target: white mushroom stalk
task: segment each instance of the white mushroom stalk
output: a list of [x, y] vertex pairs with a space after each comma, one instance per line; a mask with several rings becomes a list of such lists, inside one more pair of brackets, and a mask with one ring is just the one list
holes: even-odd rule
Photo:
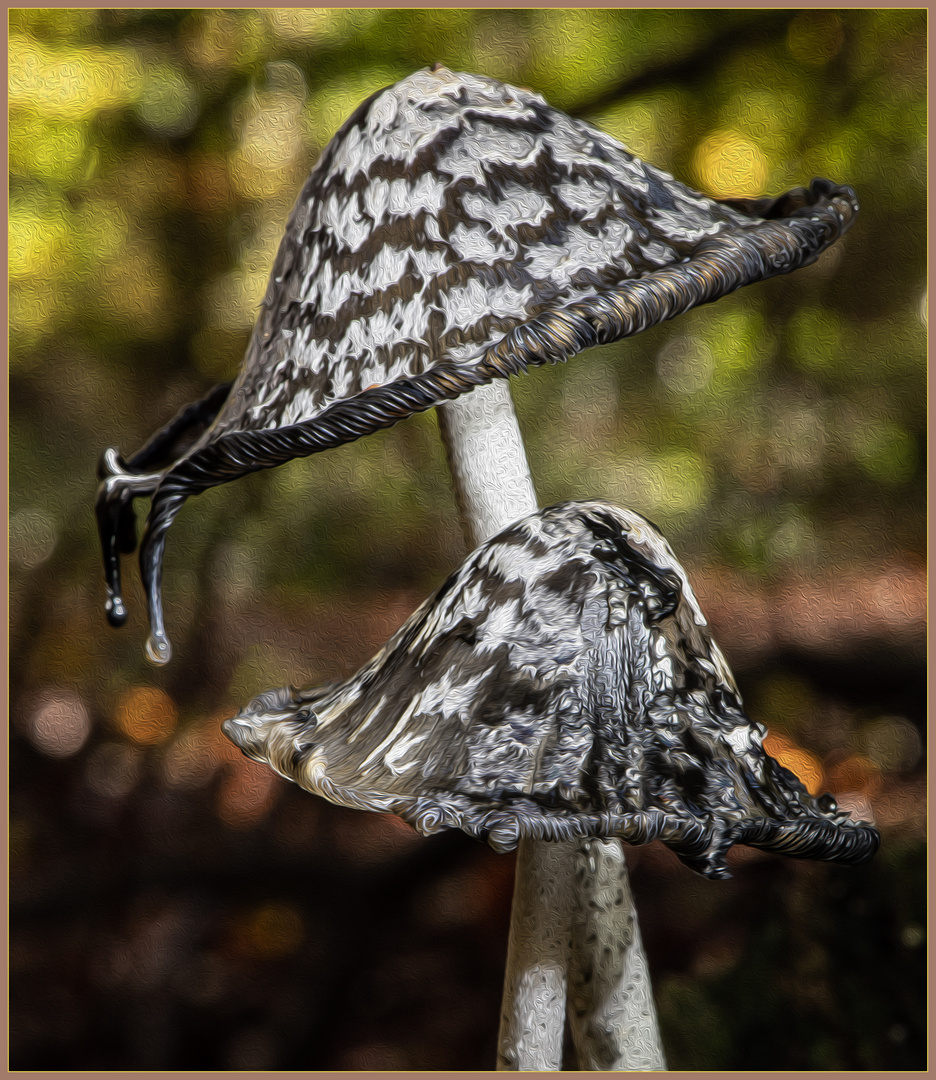
[[[666, 1068], [647, 965], [620, 841], [599, 839], [545, 841], [527, 837], [519, 840], [496, 1067], [511, 1070], [561, 1070], [565, 1025], [568, 1012], [579, 1068], [592, 1069], [658, 1070]], [[496, 382], [439, 408], [438, 415], [468, 546], [479, 545], [537, 507], [535, 492], [507, 383]]]

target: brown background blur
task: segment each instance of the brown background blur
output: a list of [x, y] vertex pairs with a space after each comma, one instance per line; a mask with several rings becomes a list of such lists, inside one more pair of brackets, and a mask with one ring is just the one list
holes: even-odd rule
[[698, 879], [657, 844], [628, 853], [671, 1068], [704, 1069], [919, 1069], [924, 1067], [924, 871], [925, 11], [61, 10], [10, 12], [11, 318], [11, 1067], [15, 1069], [473, 1069], [493, 1067], [513, 863], [457, 833], [423, 841], [395, 819], [333, 808], [241, 758], [219, 735], [219, 722], [264, 688], [349, 675], [465, 555], [432, 413], [355, 444], [211, 491], [188, 502], [169, 538], [165, 595], [176, 659], [163, 671], [143, 661], [144, 607], [135, 569], [127, 568], [130, 626], [109, 630], [92, 510], [95, 460], [106, 445], [131, 453], [179, 407], [237, 371], [286, 217], [307, 172], [336, 128], [369, 93], [436, 61], [537, 89], [554, 105], [605, 128], [640, 155], [714, 196], [775, 194], [820, 175], [855, 186], [863, 207], [852, 232], [809, 269], [750, 288], [641, 336], [516, 380], [514, 392], [541, 501], [603, 496], [644, 513], [661, 525], [688, 570], [753, 716], [770, 727], [770, 750], [807, 782], [878, 820], [883, 850], [863, 868], [837, 868], [736, 851], [729, 883]]

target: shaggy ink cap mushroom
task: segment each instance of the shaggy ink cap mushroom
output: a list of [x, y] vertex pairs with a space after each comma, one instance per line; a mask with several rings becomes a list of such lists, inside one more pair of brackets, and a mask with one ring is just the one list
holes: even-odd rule
[[139, 555], [150, 617], [149, 657], [159, 664], [170, 658], [160, 595], [166, 532], [188, 496], [249, 473], [341, 445], [498, 378], [568, 358], [586, 348], [635, 334], [738, 288], [807, 265], [849, 228], [859, 207], [852, 189], [821, 180], [772, 200], [712, 200], [636, 158], [611, 136], [551, 108], [540, 95], [479, 76], [455, 74], [439, 66], [420, 71], [363, 102], [330, 142], [307, 180], [288, 222], [257, 323], [238, 378], [185, 410], [126, 463], [111, 449], [101, 459], [97, 513], [104, 558], [110, 622], [125, 622], [119, 559], [136, 546], [132, 501], [138, 494], [152, 497]]
[[871, 857], [880, 842], [876, 829], [837, 810], [831, 797], [813, 798], [798, 779], [764, 751], [765, 728], [746, 717], [731, 673], [711, 635], [684, 571], [661, 534], [640, 515], [599, 501], [562, 504], [528, 515], [478, 548], [360, 672], [345, 681], [306, 691], [289, 687], [261, 694], [222, 728], [243, 752], [308, 790], [344, 807], [395, 813], [424, 835], [456, 827], [504, 852], [525, 838], [617, 837], [634, 845], [661, 839], [691, 868], [713, 879], [730, 877], [724, 856], [738, 842], [792, 856], [856, 863]]

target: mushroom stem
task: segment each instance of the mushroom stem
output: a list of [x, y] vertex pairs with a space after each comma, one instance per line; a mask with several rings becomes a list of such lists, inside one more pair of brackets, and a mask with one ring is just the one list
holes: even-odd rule
[[[518, 850], [497, 1065], [500, 1070], [561, 1070], [567, 997], [578, 1068], [631, 1070], [666, 1069], [648, 974], [620, 840], [521, 841]], [[508, 383], [499, 381], [464, 395], [437, 410], [466, 538], [475, 547], [538, 506]]]
[[593, 1071], [658, 1071], [666, 1068], [647, 964], [620, 839], [583, 839], [574, 844], [576, 858], [569, 982], [569, 1021], [579, 1069]]
[[498, 381], [476, 389], [436, 409], [467, 542], [473, 549], [520, 518], [539, 508], [519, 427], [506, 381]]
[[525, 838], [518, 845], [510, 930], [498, 1046], [497, 1069], [517, 1071], [534, 1070], [560, 1071], [562, 1067], [573, 910], [573, 871], [577, 841], [552, 842]]

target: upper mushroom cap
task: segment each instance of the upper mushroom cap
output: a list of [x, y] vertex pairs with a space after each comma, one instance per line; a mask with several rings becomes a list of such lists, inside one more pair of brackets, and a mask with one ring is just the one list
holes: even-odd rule
[[134, 546], [127, 505], [136, 494], [154, 494], [141, 556], [152, 618], [151, 658], [168, 659], [159, 589], [166, 529], [188, 495], [245, 474], [347, 442], [490, 381], [635, 333], [740, 287], [808, 264], [849, 228], [858, 208], [853, 190], [820, 180], [773, 200], [711, 200], [636, 158], [611, 136], [551, 108], [539, 94], [439, 67], [418, 72], [365, 101], [332, 139], [313, 170], [290, 217], [245, 361], [232, 389], [191, 407], [127, 464], [112, 450], [103, 458], [98, 513], [110, 593], [110, 621], [123, 622], [118, 553]]
[[724, 854], [736, 842], [802, 857], [858, 862], [875, 852], [880, 838], [872, 826], [851, 821], [828, 796], [817, 800], [762, 748], [766, 730], [744, 714], [732, 675], [711, 635], [684, 571], [660, 533], [642, 516], [595, 500], [557, 505], [525, 517], [477, 549], [368, 664], [347, 681], [309, 690], [286, 688], [261, 694], [222, 729], [248, 755], [309, 790], [343, 806], [396, 813], [425, 835], [455, 827], [506, 851], [522, 838], [619, 837], [633, 844], [660, 838], [694, 869], [710, 877], [729, 877]]

